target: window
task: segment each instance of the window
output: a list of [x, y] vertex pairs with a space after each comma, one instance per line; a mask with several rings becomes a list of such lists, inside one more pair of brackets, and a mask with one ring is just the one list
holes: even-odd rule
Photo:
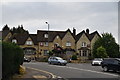
[[48, 34], [44, 34], [44, 38], [48, 38]]
[[27, 46], [28, 45], [32, 45], [33, 44], [32, 41], [26, 41]]
[[17, 43], [17, 41], [18, 40], [14, 39], [13, 38], [12, 43]]
[[83, 56], [87, 56], [87, 51], [83, 51]]
[[57, 46], [59, 46], [59, 43], [54, 44]]
[[82, 56], [82, 52], [81, 49], [79, 55]]
[[35, 53], [34, 52], [34, 51], [30, 49], [26, 49], [24, 52], [24, 54], [30, 55]]
[[44, 55], [48, 55], [48, 50], [44, 50]]
[[66, 46], [71, 46], [71, 44], [68, 40], [68, 42], [66, 42]]
[[87, 47], [87, 46], [86, 42], [82, 42], [82, 47]]
[[60, 36], [57, 36], [57, 40], [59, 37]]
[[40, 46], [43, 46], [43, 43], [41, 41]]
[[48, 42], [46, 42], [45, 41], [44, 46], [48, 46]]

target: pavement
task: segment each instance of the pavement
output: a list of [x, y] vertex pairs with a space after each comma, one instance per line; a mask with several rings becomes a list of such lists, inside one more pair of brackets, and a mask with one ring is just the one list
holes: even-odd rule
[[60, 78], [49, 72], [38, 69], [27, 67], [26, 66], [26, 70], [25, 74], [21, 75], [15, 75], [13, 78], [13, 80], [65, 80], [61, 78]]

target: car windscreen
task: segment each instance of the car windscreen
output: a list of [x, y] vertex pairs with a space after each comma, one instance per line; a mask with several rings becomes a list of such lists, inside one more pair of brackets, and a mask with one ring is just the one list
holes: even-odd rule
[[58, 60], [64, 60], [61, 58], [57, 57]]
[[94, 60], [98, 61], [102, 61], [102, 59], [100, 58], [95, 58]]

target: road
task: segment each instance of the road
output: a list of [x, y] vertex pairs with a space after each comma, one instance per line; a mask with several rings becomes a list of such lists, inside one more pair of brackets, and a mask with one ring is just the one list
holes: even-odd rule
[[59, 77], [65, 78], [67, 79], [80, 78], [84, 78], [88, 79], [87, 78], [92, 80], [92, 78], [94, 78], [98, 80], [100, 78], [105, 78], [103, 79], [107, 80], [108, 77], [110, 80], [114, 78], [118, 78], [117, 79], [119, 78], [119, 74], [118, 73], [108, 72], [103, 72], [101, 66], [91, 66], [91, 64], [87, 63], [82, 63], [78, 64], [72, 63], [67, 64], [67, 66], [52, 65], [48, 64], [49, 63], [39, 62], [31, 62], [29, 63], [24, 63], [24, 66], [38, 69], [46, 71], [51, 73]]

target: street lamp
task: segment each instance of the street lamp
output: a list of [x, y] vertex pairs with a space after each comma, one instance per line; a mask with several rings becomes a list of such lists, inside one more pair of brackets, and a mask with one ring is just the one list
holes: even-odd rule
[[48, 22], [44, 22], [48, 25], [48, 52], [49, 50], [49, 23]]

